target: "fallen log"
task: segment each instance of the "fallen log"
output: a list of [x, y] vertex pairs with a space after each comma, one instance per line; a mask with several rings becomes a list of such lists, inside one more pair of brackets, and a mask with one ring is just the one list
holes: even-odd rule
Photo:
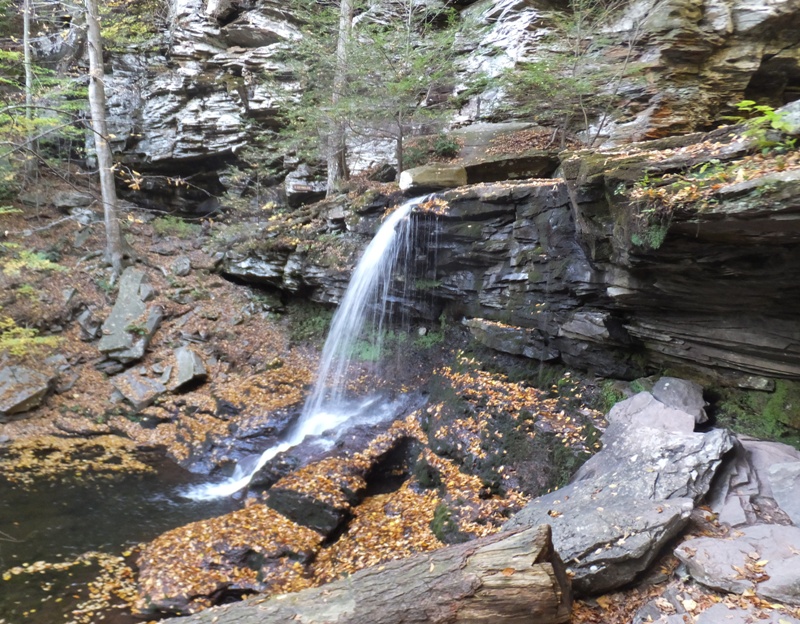
[[570, 583], [560, 559], [553, 549], [549, 526], [544, 525], [515, 532], [504, 532], [466, 543], [364, 569], [344, 579], [292, 594], [252, 598], [243, 602], [216, 607], [191, 616], [162, 621], [174, 624], [255, 624], [297, 622], [307, 624], [555, 624], [569, 622], [572, 600]]

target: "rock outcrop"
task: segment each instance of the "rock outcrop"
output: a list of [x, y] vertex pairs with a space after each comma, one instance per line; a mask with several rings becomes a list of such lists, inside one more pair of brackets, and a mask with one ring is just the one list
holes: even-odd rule
[[[795, 320], [800, 310], [795, 285], [800, 278], [800, 174], [795, 167], [781, 172], [755, 169], [748, 179], [737, 180], [756, 144], [727, 129], [713, 133], [631, 145], [624, 149], [567, 154], [562, 166], [565, 178], [477, 184], [442, 192], [435, 214], [422, 209], [411, 215], [418, 223], [413, 282], [426, 284], [426, 293], [407, 302], [421, 318], [460, 317], [477, 340], [490, 348], [543, 361], [560, 361], [572, 367], [600, 371], [605, 375], [627, 378], [639, 377], [650, 367], [686, 366], [713, 370], [722, 383], [763, 389], [765, 377], [800, 378], [800, 337]], [[336, 304], [345, 285], [347, 262], [330, 263], [318, 240], [289, 244], [269, 240], [230, 250], [221, 263], [222, 271], [238, 278]], [[364, 199], [364, 206], [352, 208], [327, 226], [330, 232], [349, 228], [337, 241], [339, 259], [367, 242], [386, 203]], [[658, 204], [634, 198], [651, 180], [654, 194], [668, 184], [696, 184], [698, 194], [655, 219]], [[694, 182], [694, 171], [713, 171]], [[696, 418], [702, 420], [702, 407], [698, 402]]]
[[[138, 201], [194, 210], [228, 190], [236, 193], [251, 183], [221, 173], [256, 136], [280, 124], [281, 100], [298, 86], [281, 54], [302, 36], [297, 21], [280, 2], [223, 3], [194, 0], [170, 0], [168, 33], [155, 44], [111, 55], [106, 87], [113, 144], [124, 163], [140, 171], [167, 176], [148, 178], [137, 193]], [[610, 40], [582, 62], [592, 65], [626, 57], [631, 70], [615, 85], [598, 85], [603, 98], [611, 91], [625, 106], [587, 106], [587, 138], [596, 135], [608, 145], [706, 129], [734, 110], [735, 102], [756, 93], [777, 106], [793, 99], [800, 85], [799, 55], [791, 35], [800, 25], [800, 14], [792, 0], [764, 2], [720, 0], [700, 6], [677, 1], [635, 0], [603, 31], [588, 35]], [[512, 119], [530, 122], [529, 113], [521, 113], [497, 80], [505, 70], [544, 60], [539, 43], [553, 32], [550, 1], [489, 0], [482, 2], [460, 2], [455, 5], [467, 24], [478, 23], [482, 28], [468, 27], [459, 39], [459, 86], [476, 76], [490, 77], [489, 85], [471, 97], [453, 117], [457, 125]], [[496, 180], [501, 169], [511, 178], [540, 175], [553, 168], [553, 155], [530, 153], [526, 158], [498, 156], [469, 163], [470, 181]], [[357, 171], [394, 161], [385, 141], [362, 140], [352, 146], [351, 169]], [[43, 61], [73, 57], [82, 44], [77, 20], [64, 41], [54, 41], [39, 52]], [[166, 177], [178, 178], [191, 173], [192, 186], [168, 185]], [[541, 101], [544, 118], [552, 102]]]
[[751, 591], [766, 599], [794, 605], [800, 604], [800, 527], [771, 524], [762, 524], [743, 528], [732, 535], [729, 539], [699, 538], [688, 540], [675, 550], [675, 554], [688, 568], [691, 575], [702, 584], [726, 592], [740, 594]]

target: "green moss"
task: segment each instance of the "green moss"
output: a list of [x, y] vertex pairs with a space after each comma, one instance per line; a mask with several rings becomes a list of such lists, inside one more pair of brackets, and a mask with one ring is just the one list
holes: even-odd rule
[[291, 340], [296, 343], [308, 342], [321, 344], [327, 334], [333, 315], [333, 311], [318, 304], [308, 302], [291, 306], [289, 310], [289, 335]]
[[716, 399], [713, 412], [719, 425], [730, 427], [733, 431], [764, 439], [779, 441], [800, 448], [800, 383], [777, 379], [773, 393], [726, 388], [712, 391], [712, 397]]
[[446, 544], [453, 544], [465, 542], [469, 540], [469, 536], [459, 530], [458, 525], [452, 517], [452, 513], [445, 503], [439, 503], [434, 512], [434, 516], [430, 524], [431, 532], [442, 542]]
[[34, 328], [18, 326], [15, 320], [10, 317], [0, 315], [0, 352], [5, 352], [13, 356], [25, 356], [41, 350], [49, 351], [54, 349], [61, 343], [61, 338], [54, 336], [40, 336], [38, 331]]
[[595, 408], [605, 414], [616, 404], [625, 399], [625, 394], [616, 386], [612, 380], [605, 380], [600, 385], [598, 399]]
[[424, 457], [420, 457], [414, 465], [413, 470], [413, 475], [415, 479], [421, 487], [430, 489], [439, 487], [442, 483], [441, 476], [438, 470], [425, 460]]
[[163, 236], [174, 236], [180, 238], [190, 238], [199, 234], [201, 230], [201, 225], [186, 221], [178, 217], [168, 215], [158, 218], [153, 221], [153, 227], [156, 233]]

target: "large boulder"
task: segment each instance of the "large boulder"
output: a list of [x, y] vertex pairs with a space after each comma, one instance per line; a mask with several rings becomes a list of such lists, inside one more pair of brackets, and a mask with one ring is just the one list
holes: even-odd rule
[[552, 527], [555, 547], [572, 571], [575, 590], [584, 593], [607, 592], [630, 582], [652, 562], [662, 549], [687, 523], [693, 508], [706, 494], [726, 452], [733, 446], [732, 436], [725, 430], [712, 430], [706, 433], [693, 433], [694, 416], [665, 406], [647, 393], [641, 393], [617, 406], [609, 415], [610, 424], [602, 439], [603, 448], [580, 469], [571, 483], [561, 489], [532, 501], [506, 524], [505, 529], [548, 522]]
[[557, 153], [560, 148], [554, 140], [552, 131], [540, 129], [529, 123], [479, 123], [453, 131], [452, 136], [457, 138], [462, 144], [458, 155], [458, 162], [464, 166], [469, 184], [477, 183], [529, 178], [548, 178], [555, 172], [558, 165]]
[[127, 267], [120, 278], [118, 295], [111, 313], [102, 325], [102, 337], [98, 345], [99, 350], [109, 358], [124, 364], [133, 362], [142, 358], [163, 317], [163, 311], [159, 305], [148, 306], [147, 302], [156, 294], [149, 282], [146, 273], [133, 267]]
[[143, 548], [139, 560], [139, 587], [138, 610], [145, 613], [189, 614], [201, 610], [224, 600], [226, 593], [234, 595], [266, 591], [276, 583], [286, 583], [301, 576], [304, 569], [302, 563], [308, 562], [321, 545], [323, 538], [319, 533], [296, 524], [261, 504], [255, 504], [229, 514], [188, 524], [163, 534]]
[[797, 507], [796, 482], [794, 478], [800, 465], [800, 451], [782, 443], [754, 439], [740, 434], [732, 452], [722, 468], [708, 497], [708, 502], [721, 523], [734, 527], [765, 523], [797, 523]]
[[682, 410], [694, 416], [697, 423], [707, 422], [707, 416], [705, 410], [706, 403], [703, 397], [703, 388], [695, 382], [671, 377], [662, 377], [655, 384], [652, 390], [652, 395], [667, 406]]
[[139, 411], [150, 405], [159, 397], [166, 392], [166, 388], [159, 379], [150, 377], [145, 374], [141, 371], [136, 369], [132, 369], [115, 376], [111, 379], [111, 383], [122, 396], [129, 401], [135, 410]]
[[195, 350], [184, 346], [175, 350], [175, 354], [176, 364], [174, 373], [175, 377], [170, 386], [170, 390], [174, 391], [179, 390], [194, 383], [200, 382], [206, 379], [208, 375], [203, 359]]

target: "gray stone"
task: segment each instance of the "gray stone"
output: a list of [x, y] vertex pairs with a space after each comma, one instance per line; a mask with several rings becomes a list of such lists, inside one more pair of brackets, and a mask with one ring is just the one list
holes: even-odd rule
[[49, 390], [54, 377], [46, 375], [38, 371], [22, 366], [11, 365], [0, 369], [0, 415], [10, 415], [29, 411], [39, 406]]
[[175, 381], [170, 385], [170, 390], [175, 391], [192, 382], [203, 380], [207, 377], [207, 372], [202, 357], [195, 351], [188, 347], [182, 347], [175, 350], [176, 366], [176, 370]]
[[697, 503], [707, 493], [711, 482], [722, 462], [722, 456], [733, 447], [734, 440], [727, 430], [715, 429], [703, 434], [668, 431], [634, 425], [626, 427], [611, 424], [602, 438], [603, 450], [587, 461], [574, 476], [573, 482], [601, 480], [618, 483], [618, 494], [662, 500], [680, 497], [692, 498]]
[[399, 183], [400, 189], [404, 191], [434, 191], [462, 186], [467, 184], [467, 174], [465, 168], [458, 165], [430, 164], [405, 170], [400, 174]]
[[315, 201], [324, 197], [326, 192], [327, 185], [327, 181], [321, 178], [306, 164], [302, 163], [293, 171], [287, 175], [284, 182], [285, 186], [287, 201], [289, 205], [294, 207]]
[[[746, 608], [729, 606], [724, 603], [717, 603], [699, 614], [695, 620], [696, 624], [800, 624], [800, 620], [775, 609], [758, 609], [754, 607]], [[683, 623], [684, 619], [679, 621]]]
[[186, 256], [178, 256], [172, 263], [170, 267], [171, 272], [175, 275], [179, 277], [183, 277], [188, 275], [191, 271], [192, 267], [190, 258]]
[[697, 581], [709, 587], [723, 591], [740, 594], [749, 590], [766, 599], [796, 605], [800, 604], [800, 527], [762, 524], [747, 527], [732, 532], [731, 537], [726, 539], [706, 537], [688, 540], [675, 550], [675, 555], [686, 564], [690, 574]]
[[577, 592], [587, 594], [607, 592], [633, 581], [656, 557], [663, 546], [687, 525], [693, 506], [691, 499], [679, 498], [668, 501], [658, 501], [618, 495], [613, 483], [601, 485], [591, 481], [578, 484], [571, 484], [557, 491], [539, 498], [527, 506], [506, 524], [505, 528], [550, 524], [553, 531], [554, 546], [573, 575], [573, 586]]
[[607, 416], [609, 423], [623, 426], [634, 425], [638, 427], [646, 427], [670, 431], [678, 431], [690, 434], [694, 429], [695, 417], [681, 410], [668, 407], [659, 401], [650, 392], [641, 392], [616, 404], [609, 412]]
[[706, 403], [703, 397], [703, 388], [695, 382], [672, 377], [662, 377], [656, 383], [651, 391], [654, 397], [669, 407], [681, 410], [694, 416], [697, 423], [704, 423], [708, 419], [704, 408]]
[[130, 363], [143, 357], [145, 350], [163, 318], [163, 310], [158, 306], [146, 306], [147, 300], [153, 296], [154, 290], [147, 282], [147, 277], [144, 272], [129, 266], [121, 275], [118, 296], [111, 313], [102, 326], [102, 337], [98, 345], [98, 349], [112, 359], [122, 363]]
[[35, 207], [46, 205], [50, 201], [50, 197], [47, 191], [46, 191], [41, 188], [33, 188], [19, 194], [17, 198], [24, 204]]
[[[571, 483], [557, 491], [534, 500], [514, 516], [504, 527], [511, 528], [546, 523], [552, 525], [554, 546], [572, 571], [575, 590], [584, 593], [606, 592], [630, 582], [652, 562], [661, 548], [686, 525], [694, 505], [706, 494], [724, 455], [734, 443], [726, 430], [713, 430], [705, 434], [652, 428], [639, 422], [637, 414], [630, 414], [626, 425], [620, 420], [611, 424], [602, 438], [604, 448], [580, 469]], [[649, 410], [654, 404], [661, 411], [670, 409], [641, 395], [637, 400]], [[684, 427], [693, 425], [693, 417], [678, 411], [684, 415]]]
[[638, 609], [630, 624], [652, 624], [656, 623], [663, 624], [685, 624], [682, 614], [687, 613], [682, 604], [681, 596], [675, 588], [670, 587], [659, 597], [646, 603]]
[[794, 463], [800, 461], [800, 451], [788, 445], [776, 442], [755, 439], [740, 434], [739, 439], [747, 455], [747, 459], [757, 480], [759, 491], [762, 496], [775, 498], [771, 486], [771, 479], [769, 473], [773, 465], [784, 463]]
[[94, 340], [97, 336], [101, 324], [95, 319], [91, 310], [87, 308], [76, 319], [80, 328], [81, 340], [86, 341]]
[[68, 190], [66, 191], [59, 191], [52, 196], [52, 203], [54, 207], [62, 211], [67, 212], [74, 208], [85, 208], [93, 204], [97, 200], [90, 194], [75, 190]]
[[137, 369], [131, 369], [123, 373], [112, 378], [111, 383], [133, 407], [137, 411], [141, 410], [153, 403], [158, 397], [165, 393], [167, 389], [159, 380], [144, 376]]
[[797, 100], [782, 107], [777, 111], [781, 116], [781, 122], [784, 126], [784, 130], [789, 134], [794, 135], [800, 135], [800, 100]]
[[767, 472], [770, 485], [774, 498], [780, 507], [791, 519], [794, 524], [800, 526], [800, 461], [786, 463], [776, 463], [769, 467]]

